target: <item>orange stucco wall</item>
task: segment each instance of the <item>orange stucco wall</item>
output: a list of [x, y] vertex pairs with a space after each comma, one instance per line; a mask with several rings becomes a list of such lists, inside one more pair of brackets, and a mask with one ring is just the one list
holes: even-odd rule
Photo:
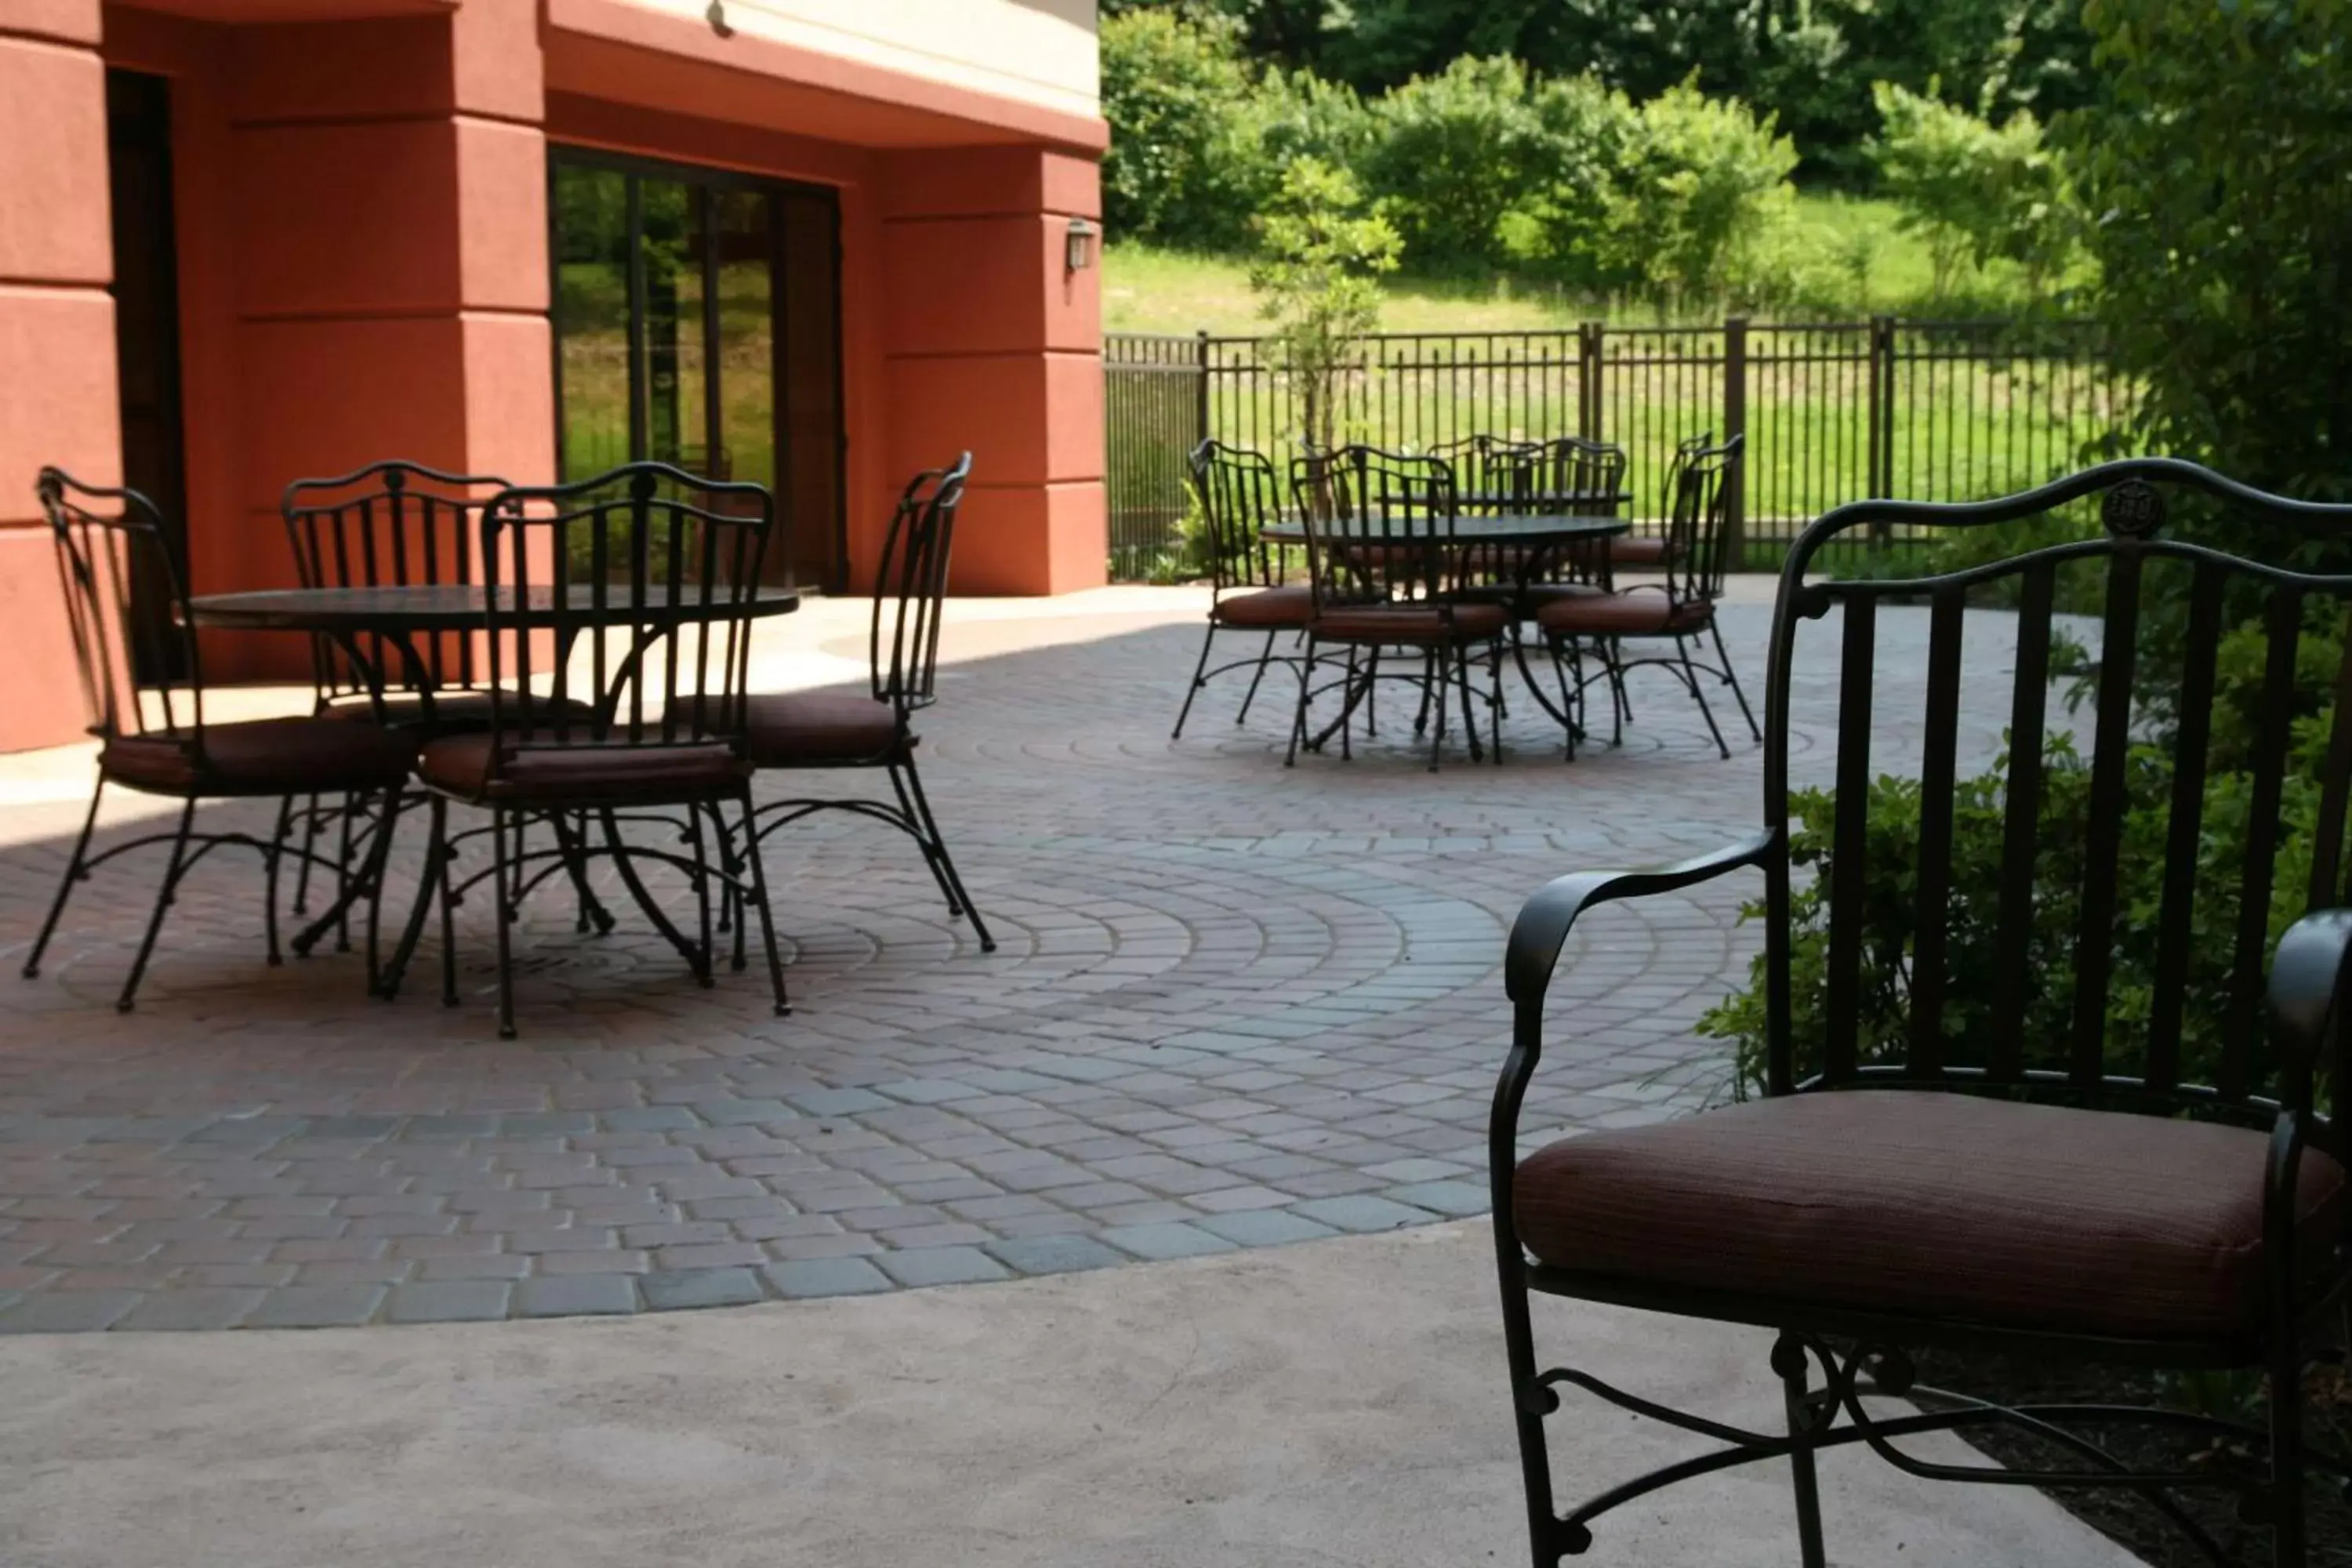
[[[955, 587], [967, 592], [1053, 592], [1101, 582], [1105, 567], [1097, 273], [1062, 265], [1068, 219], [1097, 215], [1101, 122], [752, 41], [746, 48], [619, 0], [466, 0], [446, 14], [230, 26], [89, 0], [0, 0], [0, 363], [33, 371], [0, 378], [0, 608], [22, 653], [0, 679], [0, 751], [58, 742], [79, 729], [52, 558], [31, 500], [34, 470], [55, 461], [102, 483], [119, 475], [102, 71], [110, 63], [171, 77], [191, 576], [196, 592], [283, 583], [291, 574], [276, 505], [285, 481], [394, 456], [529, 482], [551, 477], [554, 447], [544, 168], [549, 138], [835, 185], [841, 193], [849, 556], [854, 581], [868, 574], [889, 504], [906, 473], [971, 447], [977, 463], [959, 542]], [[253, 637], [206, 644], [209, 679], [299, 675], [299, 640]]]

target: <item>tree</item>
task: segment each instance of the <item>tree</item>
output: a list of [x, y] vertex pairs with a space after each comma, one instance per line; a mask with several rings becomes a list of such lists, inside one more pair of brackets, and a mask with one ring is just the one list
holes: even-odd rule
[[2029, 293], [2038, 300], [2063, 271], [2077, 243], [2077, 207], [2062, 160], [2045, 144], [2042, 125], [2029, 110], [2018, 110], [1999, 128], [1937, 99], [1882, 81], [1874, 89], [1884, 128], [1864, 145], [1879, 174], [1881, 190], [1902, 206], [1901, 227], [1923, 234], [1929, 245], [1935, 295], [1945, 299], [1963, 261], [1980, 267], [1997, 258], [2017, 262], [2027, 273]]
[[[2252, 485], [2313, 499], [2352, 499], [2352, 5], [2346, 0], [2240, 0], [2229, 5], [2172, 4], [2172, 0], [2085, 0], [2105, 100], [2059, 124], [2092, 220], [2087, 242], [2101, 268], [2095, 300], [2118, 370], [2140, 387], [2135, 447], [2200, 458]], [[2296, 548], [2352, 570], [2352, 541], [2305, 541]]]
[[1365, 214], [1363, 194], [1350, 174], [1311, 158], [1299, 158], [1285, 171], [1279, 190], [1256, 222], [1262, 256], [1251, 270], [1251, 286], [1260, 298], [1260, 314], [1270, 325], [1268, 347], [1276, 367], [1290, 378], [1300, 416], [1298, 436], [1320, 450], [1338, 446], [1338, 403], [1350, 341], [1378, 329], [1381, 295], [1377, 278], [1397, 268], [1402, 241], [1383, 216]]
[[1253, 162], [1243, 144], [1247, 106], [1257, 87], [1256, 72], [1241, 53], [1237, 30], [1228, 22], [1170, 8], [1139, 8], [1107, 16], [1099, 28], [1103, 110], [1114, 132], [1101, 168], [1106, 225], [1116, 235], [1203, 247], [1237, 244], [1254, 202], [1247, 177]]

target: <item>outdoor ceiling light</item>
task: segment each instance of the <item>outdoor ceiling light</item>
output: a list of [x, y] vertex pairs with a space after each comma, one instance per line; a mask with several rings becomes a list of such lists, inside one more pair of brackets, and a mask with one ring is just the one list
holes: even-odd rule
[[1082, 217], [1073, 217], [1068, 224], [1066, 241], [1066, 268], [1071, 272], [1083, 270], [1093, 265], [1095, 242], [1099, 231], [1097, 226]]

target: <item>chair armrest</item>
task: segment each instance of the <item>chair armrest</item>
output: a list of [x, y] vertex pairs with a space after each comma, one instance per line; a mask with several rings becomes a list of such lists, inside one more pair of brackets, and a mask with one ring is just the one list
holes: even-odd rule
[[2332, 1031], [2337, 1029], [2338, 1003], [2345, 991], [2347, 965], [2352, 963], [2352, 908], [2315, 910], [2297, 920], [2283, 937], [2273, 959], [2268, 981], [2268, 1005], [2274, 1037], [2308, 1093], [2309, 1075], [2319, 1068], [2341, 1065], [2324, 1060]]
[[1651, 871], [1577, 873], [1556, 879], [1530, 898], [1516, 919], [1508, 941], [1505, 967], [1507, 992], [1513, 1003], [1522, 1008], [1540, 1004], [1551, 980], [1559, 952], [1573, 923], [1586, 908], [1601, 903], [1671, 892], [1704, 882], [1735, 869], [1760, 865], [1779, 843], [1778, 830], [1768, 828], [1731, 846]]

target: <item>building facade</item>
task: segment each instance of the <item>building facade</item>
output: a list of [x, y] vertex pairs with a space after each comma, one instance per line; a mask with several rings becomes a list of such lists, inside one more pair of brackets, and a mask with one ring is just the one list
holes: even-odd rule
[[[394, 457], [523, 484], [581, 476], [637, 456], [772, 486], [785, 531], [777, 571], [814, 587], [862, 587], [900, 483], [971, 448], [976, 463], [957, 539], [957, 592], [1052, 594], [1102, 582], [1106, 561], [1098, 278], [1087, 237], [1099, 216], [1095, 0], [0, 0], [0, 615], [11, 648], [0, 673], [0, 751], [71, 740], [82, 724], [52, 549], [32, 492], [41, 465], [149, 491], [173, 521], [193, 592], [284, 584], [293, 572], [277, 503], [285, 483]], [[245, 636], [205, 644], [207, 679], [299, 678], [309, 667], [299, 638]]]

